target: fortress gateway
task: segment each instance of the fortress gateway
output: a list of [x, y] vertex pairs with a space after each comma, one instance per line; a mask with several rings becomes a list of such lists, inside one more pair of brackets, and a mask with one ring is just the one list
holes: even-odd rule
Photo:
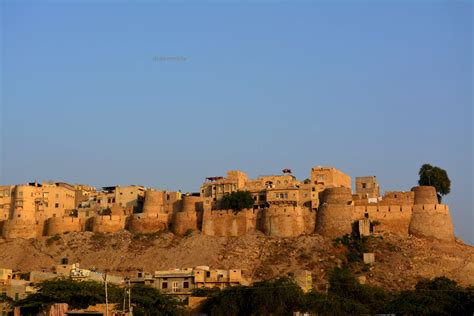
[[[262, 176], [251, 179], [242, 171], [227, 171], [227, 177], [208, 177], [202, 185], [200, 193], [186, 193], [146, 189], [142, 186], [106, 187], [98, 191], [93, 187], [82, 185], [71, 185], [59, 182], [31, 183], [13, 186], [0, 186], [0, 233], [5, 238], [34, 238], [45, 235], [50, 236], [74, 231], [111, 232], [127, 229], [134, 233], [147, 233], [170, 229], [176, 234], [184, 234], [190, 230], [199, 230], [206, 235], [221, 236], [239, 236], [258, 230], [269, 236], [287, 237], [316, 233], [330, 237], [336, 237], [351, 232], [357, 223], [360, 232], [368, 233], [371, 229], [406, 236], [410, 234], [450, 241], [454, 241], [453, 228], [448, 206], [438, 203], [434, 187], [416, 186], [409, 191], [387, 192], [382, 196], [375, 176], [356, 177], [354, 194], [351, 188], [351, 177], [333, 167], [318, 167], [311, 168], [310, 178], [300, 182], [286, 168], [281, 175]], [[225, 195], [239, 190], [250, 192], [254, 200], [253, 208], [238, 212], [221, 209], [221, 200]]]

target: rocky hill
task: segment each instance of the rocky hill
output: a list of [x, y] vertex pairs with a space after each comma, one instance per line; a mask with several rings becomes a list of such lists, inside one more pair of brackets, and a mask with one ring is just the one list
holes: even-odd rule
[[[206, 265], [215, 268], [241, 268], [245, 277], [250, 280], [266, 279], [286, 274], [299, 269], [312, 270], [314, 283], [321, 288], [325, 282], [326, 272], [347, 261], [346, 248], [342, 246], [335, 246], [332, 239], [315, 234], [291, 238], [272, 238], [258, 233], [237, 237], [220, 237], [206, 236], [198, 232], [182, 237], [166, 232], [145, 235], [141, 234], [133, 235], [126, 230], [112, 234], [103, 234], [87, 232], [67, 234], [28, 240], [22, 239], [0, 239], [0, 267], [10, 268], [26, 272], [34, 270], [49, 269], [63, 258], [68, 258], [70, 263], [79, 262], [82, 268], [108, 269], [119, 274], [126, 274], [138, 270], [153, 272], [160, 269], [179, 268]], [[381, 286], [387, 289], [410, 289], [419, 279], [445, 275], [463, 285], [474, 285], [474, 247], [465, 244], [459, 239], [453, 243], [412, 237], [404, 238], [393, 235], [371, 238], [370, 246], [375, 253], [375, 264], [370, 268], [360, 263], [352, 265], [354, 272], [369, 284]]]

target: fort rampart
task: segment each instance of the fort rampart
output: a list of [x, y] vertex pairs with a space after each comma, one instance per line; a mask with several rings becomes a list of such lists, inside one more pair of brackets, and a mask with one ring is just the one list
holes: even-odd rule
[[79, 232], [85, 230], [86, 220], [76, 217], [54, 217], [50, 218], [46, 221], [45, 230], [45, 235], [52, 236], [58, 234], [63, 234], [67, 232]]
[[319, 193], [320, 204], [316, 211], [310, 207], [293, 205], [284, 201], [278, 201], [283, 196], [281, 192], [273, 197], [279, 202], [262, 208], [246, 209], [236, 212], [232, 210], [203, 210], [203, 198], [198, 195], [171, 194], [167, 191], [147, 191], [142, 213], [130, 214], [131, 208], [113, 205], [110, 215], [96, 215], [98, 210], [91, 208], [78, 211], [76, 216], [50, 217], [45, 221], [38, 219], [41, 212], [37, 213], [35, 218], [31, 216], [0, 221], [1, 236], [8, 238], [34, 238], [45, 235], [49, 236], [71, 232], [89, 231], [101, 233], [111, 233], [126, 229], [133, 233], [150, 233], [170, 228], [177, 235], [184, 235], [190, 230], [201, 230], [203, 234], [213, 236], [241, 236], [259, 229], [267, 236], [282, 237], [292, 237], [315, 232], [328, 237], [338, 237], [352, 232], [355, 222], [365, 218], [372, 222], [379, 221], [378, 231], [387, 232], [404, 236], [413, 235], [449, 241], [454, 240], [454, 230], [448, 206], [439, 204], [435, 188], [426, 186], [418, 186], [407, 192], [387, 192], [382, 198], [363, 196], [356, 194], [352, 195], [351, 189], [346, 187], [330, 187]]
[[168, 227], [169, 219], [169, 214], [155, 214], [141, 213], [137, 213], [128, 217], [128, 222], [126, 226], [129, 231], [133, 233], [150, 233], [159, 231], [164, 230]]
[[203, 218], [202, 230], [204, 234], [212, 236], [240, 236], [244, 235], [248, 232], [256, 229], [256, 225], [257, 211], [249, 209], [245, 209], [235, 213], [233, 210], [218, 210], [212, 211], [208, 210], [204, 211]]

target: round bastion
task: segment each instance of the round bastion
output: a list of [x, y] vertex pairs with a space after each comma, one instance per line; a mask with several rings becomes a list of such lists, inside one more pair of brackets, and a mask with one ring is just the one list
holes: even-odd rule
[[454, 241], [454, 229], [448, 205], [438, 204], [435, 188], [428, 186], [419, 186], [412, 189], [415, 194], [415, 202], [409, 227], [409, 233], [415, 236], [433, 238], [446, 241]]
[[414, 193], [414, 204], [438, 204], [438, 200], [436, 190], [433, 186], [416, 186], [411, 189]]
[[350, 234], [352, 230], [352, 216], [354, 211], [354, 207], [352, 204], [352, 193], [350, 188], [339, 187], [337, 188], [329, 188], [324, 190], [321, 194], [321, 202], [317, 212], [316, 231], [319, 234], [330, 237], [338, 237], [346, 234]]
[[143, 208], [143, 213], [159, 213], [161, 208], [163, 204], [163, 192], [150, 189], [149, 188], [146, 192], [145, 197]]
[[3, 227], [2, 236], [5, 238], [21, 238], [26, 239], [35, 238], [39, 237], [43, 235], [44, 225], [44, 221], [38, 221], [30, 219], [24, 220], [26, 219], [13, 219], [11, 220], [7, 220], [3, 223]]
[[135, 233], [150, 233], [165, 230], [168, 225], [168, 214], [154, 214], [138, 213], [130, 216], [127, 227], [130, 232]]
[[189, 230], [196, 230], [198, 229], [197, 220], [197, 213], [194, 211], [188, 211], [184, 212], [176, 212], [174, 215], [173, 219], [172, 230], [175, 234], [179, 235], [183, 235]]
[[184, 212], [197, 211], [202, 208], [201, 204], [202, 206], [203, 201], [202, 197], [198, 196], [196, 196], [186, 195], [182, 197], [182, 211]]
[[85, 230], [85, 220], [81, 218], [73, 217], [51, 217], [46, 222], [46, 236], [53, 236], [57, 234], [63, 234], [67, 232], [79, 232]]

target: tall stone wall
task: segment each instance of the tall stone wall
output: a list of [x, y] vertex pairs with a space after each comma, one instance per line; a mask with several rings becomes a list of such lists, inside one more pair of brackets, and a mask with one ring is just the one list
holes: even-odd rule
[[425, 237], [434, 238], [447, 241], [454, 241], [454, 229], [448, 206], [446, 205], [438, 204], [437, 194], [435, 188], [430, 186], [420, 186], [411, 188], [415, 195], [414, 198], [415, 203], [409, 227], [409, 233], [421, 237]]
[[5, 238], [22, 238], [26, 239], [35, 238], [39, 237], [43, 235], [44, 227], [44, 221], [37, 221], [30, 219], [14, 219], [10, 220], [4, 221], [2, 235]]
[[202, 229], [204, 234], [212, 236], [241, 236], [250, 231], [255, 230], [257, 217], [256, 211], [250, 209], [246, 209], [236, 213], [231, 210], [222, 210], [210, 211], [208, 210], [204, 211]]
[[168, 214], [157, 214], [141, 213], [137, 213], [129, 216], [128, 221], [127, 228], [130, 232], [135, 233], [150, 233], [159, 231], [167, 229], [169, 221], [169, 217]]
[[381, 226], [377, 229], [386, 232], [390, 232], [397, 235], [404, 236], [408, 235], [409, 226], [412, 214], [413, 206], [411, 205], [388, 205], [373, 204], [365, 206], [363, 205], [354, 207], [354, 211], [352, 220], [354, 221], [362, 219], [367, 217], [371, 221], [379, 221]]
[[99, 233], [107, 233], [116, 232], [121, 230], [125, 228], [127, 216], [109, 215], [105, 215], [103, 216], [95, 216], [90, 218], [88, 222], [88, 230]]
[[263, 210], [262, 219], [261, 221], [262, 225], [261, 229], [267, 236], [284, 237], [289, 237], [298, 236], [305, 233], [310, 233], [314, 232], [315, 217], [315, 213], [305, 208], [294, 206], [283, 206], [279, 207], [274, 207]]
[[199, 214], [195, 211], [191, 211], [187, 210], [189, 211], [177, 212], [175, 213], [173, 219], [172, 229], [175, 234], [179, 235], [183, 235], [189, 230], [198, 230], [198, 223], [197, 214]]
[[411, 191], [415, 192], [414, 193], [414, 204], [438, 204], [438, 200], [436, 190], [434, 187], [430, 186], [415, 186], [417, 187], [413, 187]]
[[196, 196], [186, 195], [182, 197], [182, 211], [185, 212], [194, 211], [194, 212], [203, 210], [203, 198], [199, 196]]
[[449, 211], [449, 207], [447, 205], [437, 204], [416, 204], [413, 208], [413, 213], [409, 227], [409, 233], [416, 236], [434, 238], [447, 241], [454, 241], [454, 229]]
[[316, 232], [322, 235], [330, 237], [338, 237], [352, 232], [352, 227], [354, 207], [352, 204], [352, 194], [350, 188], [339, 187], [341, 188], [329, 188], [324, 190], [320, 195], [321, 203], [317, 213]]
[[76, 232], [85, 231], [86, 221], [85, 219], [74, 217], [55, 217], [49, 218], [46, 222], [45, 235], [52, 236], [58, 234], [63, 234], [66, 232]]
[[143, 209], [143, 213], [148, 213], [152, 214], [161, 213], [163, 212], [163, 192], [161, 191], [157, 191], [150, 189], [146, 191]]

